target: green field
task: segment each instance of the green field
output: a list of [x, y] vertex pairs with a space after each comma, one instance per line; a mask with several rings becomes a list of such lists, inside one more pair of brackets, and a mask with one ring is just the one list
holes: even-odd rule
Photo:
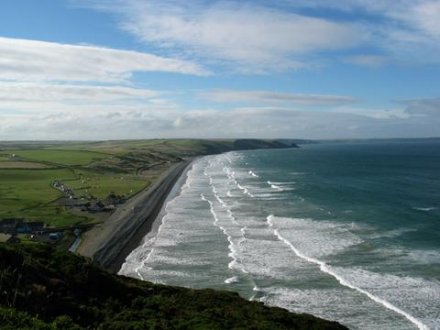
[[[96, 215], [85, 212], [71, 212], [72, 208], [63, 204], [60, 198], [64, 197], [63, 193], [53, 187], [52, 183], [57, 179], [74, 192], [74, 196], [84, 204], [91, 200], [105, 200], [111, 193], [128, 198], [144, 188], [169, 165], [145, 172], [139, 170], [158, 163], [157, 157], [147, 152], [133, 152], [132, 148], [142, 147], [147, 148], [156, 143], [130, 143], [104, 142], [98, 144], [90, 143], [74, 146], [70, 145], [62, 146], [58, 144], [53, 148], [46, 146], [39, 149], [34, 143], [29, 149], [26, 144], [16, 146], [21, 148], [0, 150], [0, 219], [15, 218], [23, 218], [28, 220], [43, 221], [51, 226], [62, 226], [93, 221]], [[85, 150], [87, 147], [98, 150]]]
[[52, 225], [65, 225], [69, 223], [84, 221], [86, 217], [81, 218], [71, 214], [62, 206], [54, 202], [62, 195], [59, 191], [50, 186], [54, 179], [74, 179], [75, 177], [72, 171], [68, 169], [43, 169], [39, 170], [33, 169], [0, 169], [0, 218], [23, 218], [35, 220], [40, 220]]
[[69, 181], [65, 181], [67, 185], [73, 189], [79, 195], [94, 196], [100, 199], [106, 198], [111, 192], [119, 195], [129, 196], [138, 192], [148, 185], [150, 181], [135, 175], [122, 175], [110, 174], [104, 175], [95, 171], [81, 170], [76, 171], [76, 173], [79, 177], [79, 179]]
[[[146, 187], [173, 164], [192, 156], [218, 153], [230, 150], [251, 148], [273, 147], [270, 141], [206, 140], [178, 139], [172, 140], [152, 139], [154, 140], [136, 140], [89, 142], [0, 142], [0, 219], [11, 218], [22, 218], [43, 221], [52, 226], [61, 226], [96, 220], [102, 221], [103, 216], [79, 211], [85, 203], [103, 201], [111, 194], [129, 198]], [[51, 186], [54, 180], [59, 180], [73, 192], [72, 200], [80, 204], [75, 210], [66, 199], [70, 197]]]
[[106, 154], [96, 152], [81, 150], [60, 150], [38, 149], [34, 149], [32, 150], [13, 150], [9, 151], [10, 154], [14, 154], [18, 157], [25, 160], [29, 161], [59, 164], [62, 165], [85, 165], [90, 163], [93, 161], [111, 156]]
[[54, 226], [62, 226], [74, 223], [82, 222], [92, 219], [86, 213], [82, 216], [71, 214], [64, 206], [56, 201], [63, 196], [61, 192], [50, 186], [54, 180], [60, 180], [75, 192], [75, 196], [94, 197], [100, 199], [104, 199], [111, 193], [128, 197], [138, 192], [149, 184], [149, 180], [133, 175], [109, 175], [87, 170], [59, 169], [42, 170], [18, 169], [0, 169], [0, 218], [23, 218], [43, 221]]
[[18, 161], [1, 161], [0, 159], [0, 169], [37, 169], [48, 168], [55, 167], [45, 164], [36, 162]]

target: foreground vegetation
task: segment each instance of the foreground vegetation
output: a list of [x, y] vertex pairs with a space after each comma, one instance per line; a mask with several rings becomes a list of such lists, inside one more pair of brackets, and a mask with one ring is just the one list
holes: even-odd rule
[[280, 308], [269, 308], [260, 303], [246, 301], [234, 293], [211, 290], [196, 290], [158, 285], [114, 275], [95, 267], [85, 259], [42, 245], [33, 245], [25, 246], [0, 244], [0, 324], [2, 329], [167, 329], [346, 329], [337, 323], [323, 320], [304, 314], [294, 314]]

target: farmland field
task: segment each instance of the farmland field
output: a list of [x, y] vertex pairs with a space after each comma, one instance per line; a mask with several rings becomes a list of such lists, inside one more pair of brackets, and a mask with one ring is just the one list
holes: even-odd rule
[[80, 195], [91, 195], [101, 199], [106, 198], [111, 192], [119, 195], [129, 196], [135, 194], [149, 184], [149, 181], [135, 175], [116, 174], [110, 175], [109, 174], [105, 175], [95, 171], [82, 170], [75, 173], [79, 176], [79, 178], [71, 181], [65, 181], [67, 185]]
[[33, 150], [13, 150], [8, 153], [14, 154], [18, 157], [28, 161], [32, 161], [48, 163], [54, 163], [64, 165], [85, 165], [91, 163], [92, 161], [101, 159], [111, 156], [106, 154], [96, 152], [81, 150], [60, 150], [38, 149]]
[[[96, 209], [83, 211], [89, 205], [107, 203], [109, 196], [120, 196], [124, 201], [148, 186], [162, 173], [172, 165], [187, 157], [234, 149], [234, 140], [192, 140], [188, 139], [174, 140], [153, 139], [155, 140], [141, 140], [82, 142], [0, 142], [0, 219], [17, 218], [43, 221], [50, 226], [61, 226], [92, 221], [103, 221], [108, 213], [95, 214]], [[60, 187], [52, 187], [56, 179]]]
[[1, 161], [0, 159], [0, 169], [37, 169], [48, 168], [52, 167], [46, 164], [36, 162], [16, 161]]
[[70, 215], [63, 206], [53, 203], [61, 196], [60, 192], [52, 187], [51, 184], [54, 179], [75, 179], [74, 175], [72, 171], [68, 169], [0, 169], [0, 218], [22, 218], [45, 221], [49, 224], [56, 224], [58, 225], [73, 221], [83, 221], [86, 219]]

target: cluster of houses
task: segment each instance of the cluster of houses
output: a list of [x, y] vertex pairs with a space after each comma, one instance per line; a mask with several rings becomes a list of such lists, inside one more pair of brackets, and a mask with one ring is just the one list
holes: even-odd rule
[[[17, 235], [24, 234], [28, 234], [31, 240], [49, 243], [55, 243], [59, 241], [64, 235], [64, 228], [46, 228], [44, 222], [36, 221], [27, 221], [24, 219], [2, 219], [0, 222], [0, 241], [5, 242], [10, 242], [12, 243], [21, 241], [20, 240]], [[80, 233], [80, 229], [76, 228], [74, 232], [77, 237]]]
[[110, 212], [114, 210], [115, 210], [116, 206], [125, 202], [126, 200], [127, 199], [122, 196], [116, 195], [111, 193], [108, 197], [103, 200], [96, 199], [92, 199], [88, 201], [84, 204], [82, 205], [81, 210], [93, 213], [102, 212]]
[[30, 240], [55, 244], [64, 237], [66, 230], [72, 231], [76, 238], [80, 237], [82, 231], [87, 230], [93, 226], [93, 224], [85, 224], [73, 226], [53, 228], [45, 227], [45, 223], [38, 221], [28, 221], [24, 219], [0, 219], [0, 242], [7, 242], [16, 243], [20, 242], [20, 234], [27, 234]]
[[44, 222], [27, 222], [22, 219], [4, 219], [0, 221], [0, 232], [8, 234], [29, 234], [41, 232], [44, 230]]
[[66, 185], [66, 184], [59, 180], [54, 180], [52, 184], [53, 187], [58, 190], [62, 192], [66, 197], [73, 198], [74, 196], [74, 191]]
[[23, 219], [4, 219], [0, 221], [0, 229], [1, 241], [12, 242], [20, 242], [16, 235], [23, 234], [29, 234], [31, 239], [37, 241], [42, 241], [55, 243], [62, 238], [63, 234], [61, 231], [53, 231], [46, 229], [43, 222], [37, 221], [26, 221]]
[[[13, 218], [9, 219], [0, 219], [0, 242], [7, 241], [18, 241], [17, 235], [24, 234], [29, 234], [32, 240], [43, 241], [54, 243], [60, 240], [63, 236], [64, 229], [60, 228], [56, 229], [50, 228], [45, 228], [45, 224], [41, 221], [29, 221], [25, 219], [20, 219]], [[117, 195], [111, 192], [105, 199], [100, 200], [92, 196], [75, 196], [75, 191], [66, 185], [66, 184], [59, 180], [55, 180], [51, 183], [53, 187], [63, 193], [64, 196], [61, 202], [66, 207], [77, 208], [82, 211], [93, 213], [102, 212], [110, 212], [114, 210], [117, 205], [124, 203], [127, 199], [123, 196]], [[75, 232], [77, 237], [80, 234]]]

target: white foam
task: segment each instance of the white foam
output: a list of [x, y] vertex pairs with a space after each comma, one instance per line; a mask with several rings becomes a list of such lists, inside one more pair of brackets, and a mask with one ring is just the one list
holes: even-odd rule
[[221, 230], [226, 237], [226, 238], [229, 243], [228, 248], [230, 252], [229, 252], [228, 256], [232, 259], [228, 266], [229, 269], [237, 269], [246, 274], [249, 273], [244, 267], [238, 260], [238, 253], [236, 244], [234, 242], [232, 237], [226, 229], [226, 228], [219, 223], [219, 218], [214, 208], [213, 202], [208, 199], [201, 193], [201, 199], [209, 203], [211, 213], [214, 219], [213, 224]]
[[295, 181], [283, 182], [285, 181], [267, 181], [268, 185], [273, 184], [281, 186], [292, 185], [296, 183]]
[[343, 277], [338, 274], [332, 267], [328, 265], [324, 262], [312, 257], [306, 255], [300, 251], [289, 241], [281, 235], [276, 227], [275, 228], [274, 221], [275, 217], [272, 215], [267, 216], [267, 223], [269, 227], [273, 229], [274, 234], [279, 240], [283, 242], [294, 252], [296, 256], [309, 262], [318, 265], [321, 271], [330, 275], [334, 277], [341, 285], [345, 286], [365, 295], [372, 300], [381, 305], [403, 316], [415, 325], [421, 330], [430, 330], [427, 326], [419, 320], [396, 306], [381, 298], [359, 287], [354, 285]]
[[[292, 187], [287, 187], [283, 185], [283, 183], [275, 183], [271, 181], [267, 181], [267, 184], [273, 189], [277, 191], [283, 192], [284, 191], [291, 191], [296, 189]], [[286, 183], [284, 184], [288, 185], [288, 183]]]
[[234, 277], [231, 277], [225, 280], [224, 282], [225, 284], [229, 284], [238, 283], [239, 281], [238, 277], [236, 276], [232, 276]]
[[429, 212], [437, 209], [438, 208], [433, 206], [431, 207], [413, 207], [413, 209], [425, 212]]
[[308, 251], [309, 256], [318, 258], [322, 257], [326, 257], [344, 252], [348, 249], [356, 246], [364, 242], [360, 237], [352, 233], [352, 229], [350, 224], [344, 224], [328, 221], [319, 221], [310, 219], [298, 218], [276, 217], [277, 224], [279, 230], [283, 230], [285, 237], [302, 251]]
[[297, 313], [308, 313], [320, 317], [328, 319], [335, 320], [353, 330], [376, 330], [380, 329], [409, 330], [416, 328], [404, 318], [392, 311], [384, 310], [382, 306], [377, 304], [363, 295], [346, 287], [339, 288], [335, 287], [304, 288], [292, 287], [268, 286], [263, 288], [261, 301], [268, 305], [281, 307]]
[[440, 252], [437, 250], [424, 250], [418, 249], [420, 250], [408, 250], [404, 252], [406, 258], [410, 259], [412, 263], [413, 262], [432, 265], [433, 264], [440, 264]]
[[385, 238], [395, 238], [410, 232], [415, 232], [418, 230], [414, 228], [400, 228], [392, 230], [380, 232], [375, 227], [372, 233], [373, 234], [368, 235], [370, 239]]
[[250, 197], [254, 198], [255, 197], [252, 193], [251, 194], [247, 188], [242, 186], [237, 182], [236, 184], [239, 189], [243, 191], [243, 193], [249, 196]]
[[256, 178], [260, 177], [252, 171], [250, 170], [248, 173], [253, 177], [258, 177]]

